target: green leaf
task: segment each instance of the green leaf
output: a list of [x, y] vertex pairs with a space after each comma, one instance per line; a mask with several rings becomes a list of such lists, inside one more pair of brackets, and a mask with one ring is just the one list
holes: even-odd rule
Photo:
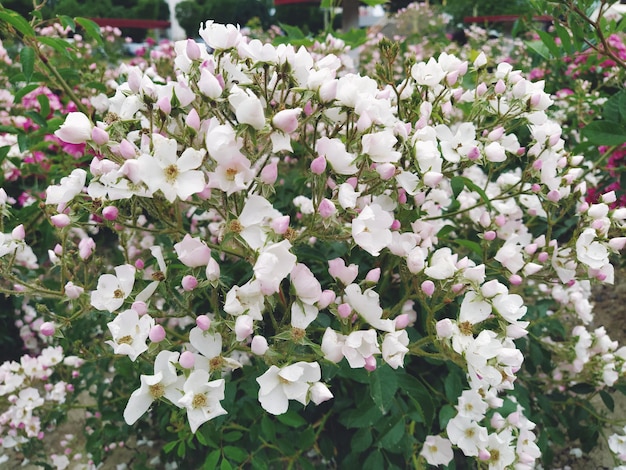
[[73, 58], [69, 51], [75, 49], [75, 46], [66, 40], [61, 38], [47, 37], [42, 36], [39, 39], [40, 42], [52, 48], [68, 59]]
[[457, 401], [462, 392], [463, 388], [462, 381], [456, 369], [454, 369], [448, 374], [444, 381], [444, 388], [446, 397], [449, 401], [453, 403]]
[[287, 413], [277, 416], [278, 421], [290, 427], [296, 428], [307, 424], [307, 421], [299, 415], [294, 410], [289, 410]]
[[76, 28], [76, 24], [74, 20], [70, 17], [65, 15], [57, 15], [57, 18], [60, 20], [61, 24], [64, 28], [68, 28], [73, 32], [74, 32]]
[[27, 94], [39, 87], [39, 84], [37, 84], [33, 83], [25, 86], [15, 93], [14, 97], [14, 101], [17, 102], [21, 102], [22, 98]]
[[601, 390], [600, 392], [600, 396], [603, 402], [608, 409], [612, 412], [614, 411], [615, 404], [613, 399], [611, 395], [607, 392], [605, 390]]
[[561, 46], [566, 55], [570, 55], [574, 52], [572, 47], [572, 43], [570, 35], [567, 29], [555, 22], [554, 27], [556, 32], [561, 42]]
[[459, 176], [455, 176], [450, 180], [450, 184], [453, 191], [453, 198], [456, 199], [465, 186], [465, 182], [464, 178]]
[[468, 190], [473, 191], [479, 194], [484, 203], [491, 209], [491, 203], [490, 199], [484, 190], [470, 179], [463, 176], [464, 183]]
[[27, 37], [35, 37], [35, 32], [31, 25], [20, 15], [16, 12], [11, 10], [4, 9], [0, 11], [0, 20], [3, 20], [11, 25], [18, 31], [23, 35]]
[[380, 446], [384, 448], [389, 450], [393, 447], [400, 441], [403, 436], [405, 432], [405, 422], [402, 415], [393, 415], [398, 416], [399, 420], [387, 431], [382, 433], [379, 440]]
[[386, 366], [381, 366], [370, 374], [370, 395], [372, 399], [377, 406], [381, 413], [386, 414], [389, 410], [393, 402], [398, 385], [397, 381], [397, 377], [394, 370]]
[[444, 405], [439, 412], [439, 424], [441, 429], [445, 429], [449, 420], [453, 418], [457, 413], [456, 409], [450, 405]]
[[570, 391], [571, 391], [578, 394], [589, 394], [594, 392], [595, 391], [595, 387], [589, 384], [584, 383], [580, 383], [574, 385], [570, 387]]
[[553, 37], [545, 31], [537, 30], [537, 33], [541, 39], [543, 43], [550, 53], [554, 58], [558, 58], [561, 56], [561, 52]]
[[373, 440], [372, 433], [370, 428], [365, 427], [358, 430], [354, 435], [351, 441], [351, 450], [358, 453], [363, 452], [371, 446]]
[[234, 461], [239, 463], [244, 461], [248, 456], [246, 450], [239, 447], [231, 446], [225, 446], [223, 449], [224, 454], [230, 459]]
[[178, 441], [173, 441], [164, 445], [163, 450], [166, 454], [170, 453], [176, 447], [178, 443]]
[[287, 36], [290, 40], [293, 39], [306, 39], [306, 37], [302, 30], [299, 27], [295, 26], [291, 26], [286, 24], [280, 23], [280, 27], [284, 30]]
[[582, 131], [583, 135], [592, 143], [598, 145], [619, 145], [626, 142], [626, 128], [615, 121], [602, 120], [600, 121], [594, 121], [588, 124]]
[[7, 146], [4, 146], [0, 147], [0, 164], [2, 163], [7, 156], [10, 150], [11, 150], [11, 146], [5, 145]]
[[76, 17], [75, 20], [79, 25], [83, 27], [87, 35], [96, 41], [100, 46], [104, 45], [103, 39], [102, 39], [100, 27], [93, 21], [86, 18], [80, 17]]
[[321, 0], [320, 7], [320, 8], [324, 9], [328, 9], [332, 7], [333, 0]]
[[222, 435], [222, 439], [227, 442], [234, 442], [240, 439], [243, 435], [241, 432], [237, 431], [232, 431], [234, 432], [229, 432]]
[[26, 46], [21, 49], [20, 54], [20, 60], [23, 72], [27, 82], [30, 82], [34, 70], [35, 56], [35, 52], [33, 48], [29, 46]]
[[550, 54], [548, 49], [542, 41], [534, 40], [536, 41], [526, 41], [526, 46], [534, 51], [543, 58], [545, 59], [549, 59], [550, 58]]
[[381, 452], [372, 451], [363, 464], [363, 470], [379, 470], [384, 468], [384, 462], [383, 457]]
[[205, 436], [204, 436], [202, 432], [197, 432], [195, 435], [195, 436], [199, 443], [203, 445], [203, 446], [207, 446], [208, 444], [208, 443]]
[[224, 458], [221, 462], [220, 467], [221, 470], [232, 470], [232, 465], [225, 459]]
[[26, 152], [30, 147], [30, 140], [28, 135], [24, 134], [18, 134], [18, 147], [21, 153], [22, 152]]
[[50, 114], [50, 107], [49, 100], [47, 96], [43, 94], [41, 94], [37, 96], [37, 100], [40, 106], [40, 113], [39, 113], [42, 117], [47, 118]]
[[369, 6], [373, 6], [382, 5], [389, 2], [389, 0], [361, 0], [362, 2]]
[[216, 466], [221, 454], [220, 450], [213, 450], [207, 457], [204, 462], [204, 464], [203, 468], [212, 469], [216, 468]]

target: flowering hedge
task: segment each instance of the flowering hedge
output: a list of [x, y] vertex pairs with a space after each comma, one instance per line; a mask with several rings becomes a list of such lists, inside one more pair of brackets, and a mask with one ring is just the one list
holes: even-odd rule
[[[165, 440], [161, 459], [210, 468], [336, 465], [345, 468], [407, 468], [475, 460], [488, 468], [531, 468], [559, 432], [550, 411], [558, 409], [580, 434], [573, 437], [597, 439], [599, 428], [584, 426], [594, 416], [571, 407], [567, 397], [590, 396], [623, 385], [626, 353], [602, 328], [591, 329], [590, 282], [613, 283], [614, 273], [610, 258], [625, 246], [626, 209], [609, 207], [616, 195], [606, 192], [597, 203], [586, 203], [585, 158], [565, 149], [560, 125], [545, 114], [552, 102], [541, 81], [534, 83], [508, 63], [491, 64], [483, 52], [470, 62], [445, 53], [406, 66], [401, 80], [393, 79], [400, 53], [397, 43], [381, 41], [378, 74], [373, 77], [350, 73], [336, 54], [250, 40], [236, 27], [207, 21], [199, 31], [209, 49], [190, 40], [175, 43], [171, 77], [141, 63], [121, 66], [108, 83], [115, 91], [47, 109], [56, 94], [38, 94], [32, 116], [49, 171], [28, 181], [18, 178], [35, 154], [12, 117], [3, 127], [17, 137], [6, 145], [0, 250], [1, 288], [29, 318], [23, 324], [32, 354], [0, 366], [0, 395], [7, 405], [0, 419], [3, 447], [31, 448], [79, 397], [88, 409], [87, 440], [89, 466], [103, 461], [111, 444]], [[40, 54], [49, 43], [7, 10], [0, 13], [26, 45], [20, 52], [22, 74], [30, 72], [29, 54]], [[67, 455], [50, 458], [59, 469], [69, 463]], [[11, 191], [29, 184], [28, 198]]]

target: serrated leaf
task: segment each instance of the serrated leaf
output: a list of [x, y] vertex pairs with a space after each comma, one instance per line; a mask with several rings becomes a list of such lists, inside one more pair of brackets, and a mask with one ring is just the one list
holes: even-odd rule
[[622, 144], [626, 142], [626, 128], [615, 121], [602, 120], [600, 121], [594, 121], [588, 124], [582, 131], [583, 135], [592, 143], [598, 145], [607, 145], [609, 146]]
[[307, 424], [307, 421], [299, 415], [294, 410], [289, 410], [287, 413], [277, 416], [278, 421], [290, 427], [296, 428]]
[[389, 367], [381, 366], [370, 374], [370, 396], [382, 414], [386, 414], [392, 405], [398, 384], [395, 372]]
[[209, 454], [205, 460], [203, 469], [204, 468], [211, 469], [216, 468], [216, 466], [221, 454], [220, 450], [214, 450]]
[[450, 180], [450, 184], [453, 192], [453, 197], [455, 200], [464, 188], [465, 187], [465, 183], [464, 178], [459, 176], [455, 176]]
[[29, 22], [16, 12], [11, 10], [4, 9], [0, 11], [0, 19], [5, 21], [12, 26], [23, 35], [27, 37], [35, 37], [35, 32]]
[[42, 43], [52, 48], [68, 59], [72, 59], [72, 55], [70, 54], [70, 50], [75, 49], [75, 46], [62, 38], [58, 38], [48, 37], [43, 36], [38, 40]]
[[612, 412], [614, 411], [615, 404], [613, 398], [609, 393], [604, 390], [600, 390], [600, 396], [603, 402], [608, 409]]
[[584, 383], [580, 383], [572, 386], [571, 386], [569, 390], [575, 393], [580, 394], [589, 394], [594, 392], [595, 391], [595, 387], [589, 384]]
[[35, 52], [33, 48], [29, 46], [26, 46], [21, 49], [20, 54], [20, 61], [25, 78], [27, 82], [30, 82], [34, 70], [35, 56]]
[[439, 412], [439, 425], [441, 429], [445, 429], [449, 420], [453, 418], [457, 413], [456, 409], [450, 405], [444, 405]]
[[554, 58], [558, 58], [561, 56], [561, 52], [554, 39], [550, 34], [544, 31], [538, 30], [537, 29], [537, 33], [541, 39], [542, 42], [550, 53]]
[[61, 24], [64, 28], [68, 28], [73, 32], [74, 32], [76, 28], [76, 24], [74, 20], [70, 17], [65, 15], [57, 15], [57, 18], [60, 20]]
[[222, 449], [226, 457], [238, 463], [242, 462], [248, 457], [248, 453], [243, 449], [238, 447], [232, 446], [226, 446]]
[[33, 83], [25, 86], [15, 93], [14, 97], [14, 101], [17, 102], [21, 102], [22, 98], [27, 94], [39, 87], [39, 84], [37, 84]]
[[550, 57], [550, 53], [548, 49], [545, 44], [541, 41], [536, 40], [534, 41], [529, 41], [525, 42], [526, 46], [531, 49], [543, 58], [545, 59], [549, 59]]
[[100, 46], [104, 45], [103, 39], [102, 39], [100, 27], [93, 21], [86, 18], [80, 17], [75, 18], [76, 23], [83, 27], [87, 35], [96, 41]]
[[370, 428], [360, 428], [354, 435], [351, 441], [351, 448], [353, 452], [363, 452], [371, 446], [373, 440], [372, 433]]
[[37, 95], [37, 100], [40, 106], [40, 113], [39, 113], [43, 118], [47, 118], [50, 114], [50, 105], [48, 97], [44, 94], [39, 94], [41, 95]]

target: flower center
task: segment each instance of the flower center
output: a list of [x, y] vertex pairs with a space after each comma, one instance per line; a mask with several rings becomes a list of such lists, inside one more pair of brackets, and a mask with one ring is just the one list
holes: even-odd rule
[[116, 289], [113, 293], [113, 297], [117, 299], [123, 298], [124, 296], [124, 292], [120, 289]]
[[117, 343], [120, 344], [132, 344], [133, 340], [133, 337], [129, 335], [127, 335], [117, 339]]
[[236, 169], [234, 168], [228, 168], [225, 173], [226, 179], [229, 181], [234, 181], [237, 174], [238, 173]]
[[466, 321], [459, 324], [459, 329], [462, 335], [471, 336], [473, 333], [472, 328], [472, 324], [468, 321]]
[[166, 180], [168, 183], [172, 183], [176, 181], [177, 177], [178, 177], [179, 171], [176, 165], [171, 165], [164, 169], [164, 171]]
[[205, 394], [195, 394], [192, 401], [192, 406], [194, 409], [199, 408], [203, 408], [207, 406], [208, 402], [207, 398]]
[[475, 434], [475, 430], [472, 428], [467, 428], [464, 433], [465, 435], [468, 439], [472, 439]]
[[217, 356], [213, 358], [209, 361], [211, 371], [221, 369], [222, 366], [224, 361], [222, 357], [221, 356]]
[[156, 383], [158, 384], [150, 385], [149, 388], [149, 392], [151, 396], [153, 399], [157, 399], [161, 398], [164, 394], [164, 388], [162, 384], [160, 383]]
[[151, 276], [153, 280], [158, 281], [163, 281], [165, 280], [165, 276], [163, 272], [161, 271], [155, 271]]

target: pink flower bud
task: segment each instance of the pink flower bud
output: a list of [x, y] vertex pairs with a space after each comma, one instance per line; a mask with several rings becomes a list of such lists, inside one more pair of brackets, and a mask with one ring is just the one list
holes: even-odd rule
[[82, 259], [86, 259], [90, 257], [95, 249], [96, 245], [93, 239], [89, 237], [83, 239], [79, 242], [78, 247], [79, 251], [79, 255]]
[[516, 274], [514, 274], [510, 276], [509, 279], [510, 284], [516, 286], [521, 285], [523, 280], [522, 277]]
[[291, 134], [297, 129], [298, 125], [298, 118], [302, 111], [302, 108], [294, 108], [292, 109], [286, 109], [278, 112], [272, 119], [272, 124], [277, 128], [286, 134]]
[[394, 325], [396, 330], [404, 329], [408, 326], [410, 322], [410, 318], [409, 314], [403, 313], [405, 314], [398, 315], [395, 319]]
[[242, 341], [249, 337], [253, 332], [253, 320], [251, 316], [247, 315], [241, 315], [236, 318], [235, 329], [236, 337], [237, 341]]
[[144, 261], [141, 259], [137, 259], [134, 264], [135, 266], [138, 270], [142, 270], [144, 267]]
[[549, 200], [552, 202], [558, 202], [561, 198], [561, 196], [558, 190], [551, 190], [547, 195], [548, 200]]
[[396, 231], [394, 230], [399, 230], [401, 227], [401, 223], [399, 220], [395, 219], [392, 223], [390, 227], [390, 229]]
[[485, 449], [481, 449], [478, 454], [478, 458], [483, 461], [488, 461], [491, 457], [491, 455], [489, 451]]
[[478, 148], [479, 147], [474, 147], [468, 152], [467, 157], [468, 159], [473, 161], [477, 160], [480, 156], [480, 152]]
[[338, 313], [341, 318], [348, 318], [352, 312], [352, 310], [351, 306], [347, 303], [343, 303], [338, 306]]
[[372, 355], [370, 356], [363, 359], [365, 359], [365, 363], [364, 367], [367, 371], [371, 372], [375, 370], [377, 366], [376, 360], [374, 356]]
[[131, 142], [126, 139], [122, 139], [119, 145], [119, 153], [123, 158], [128, 159], [134, 159], [136, 156], [136, 148]]
[[98, 127], [94, 127], [92, 131], [92, 140], [98, 145], [103, 145], [109, 142], [109, 135], [107, 131], [103, 129]]
[[396, 170], [395, 164], [387, 163], [381, 163], [376, 166], [376, 171], [383, 180], [388, 180], [395, 176]]
[[483, 82], [481, 82], [476, 88], [476, 95], [480, 97], [481, 96], [485, 94], [487, 90], [487, 87], [485, 83]]
[[547, 261], [549, 258], [549, 254], [546, 252], [540, 252], [537, 258], [539, 262], [543, 263]]
[[12, 239], [17, 240], [24, 240], [25, 236], [25, 230], [23, 224], [20, 224], [14, 228], [11, 233], [11, 235]]
[[195, 60], [200, 59], [201, 55], [201, 51], [199, 45], [192, 39], [188, 39], [186, 45], [186, 53], [187, 57], [191, 60]]
[[535, 253], [538, 248], [538, 246], [536, 243], [532, 243], [525, 246], [524, 249], [527, 254], [532, 255]]
[[157, 101], [157, 105], [160, 111], [161, 111], [165, 114], [170, 114], [172, 109], [171, 104], [171, 100], [169, 96], [163, 96]]
[[191, 291], [195, 289], [197, 287], [198, 283], [197, 278], [191, 275], [186, 275], [182, 278], [181, 283], [181, 285], [184, 291]]
[[483, 234], [484, 239], [488, 241], [494, 241], [497, 235], [495, 231], [488, 231]]
[[442, 173], [431, 171], [427, 171], [423, 176], [423, 180], [425, 185], [431, 188], [435, 188], [443, 179], [444, 175]]
[[185, 121], [186, 125], [191, 128], [197, 131], [200, 129], [200, 118], [197, 111], [193, 107], [187, 116], [187, 117]]
[[250, 346], [253, 354], [261, 356], [265, 354], [269, 348], [268, 343], [265, 337], [259, 335], [255, 335], [252, 340]]
[[444, 319], [440, 320], [436, 323], [436, 329], [437, 335], [441, 338], [449, 338], [453, 336], [454, 330], [454, 325], [449, 317]]
[[199, 329], [203, 331], [205, 331], [209, 329], [211, 324], [211, 322], [210, 318], [206, 315], [199, 315], [196, 319], [196, 324]]
[[212, 257], [208, 262], [205, 271], [206, 276], [208, 281], [213, 282], [219, 280], [220, 276], [220, 267], [217, 261]]
[[103, 218], [109, 221], [111, 221], [116, 220], [119, 214], [119, 211], [117, 207], [113, 206], [107, 206], [103, 208], [102, 212]]
[[506, 86], [503, 80], [501, 79], [499, 79], [496, 84], [494, 88], [495, 93], [500, 94], [504, 93], [506, 90]]
[[278, 234], [282, 234], [286, 233], [286, 232], [289, 227], [290, 220], [290, 216], [283, 216], [273, 219], [270, 226], [274, 232]]
[[195, 358], [194, 354], [190, 351], [184, 351], [180, 356], [179, 360], [179, 364], [184, 368], [186, 369], [190, 369], [194, 366], [195, 362]]
[[334, 302], [336, 298], [336, 294], [331, 290], [326, 290], [322, 291], [322, 292], [319, 299], [317, 303], [317, 306], [320, 310], [325, 308], [333, 302]]
[[430, 280], [425, 280], [427, 281], [422, 282], [421, 287], [422, 292], [429, 297], [432, 296], [435, 290], [435, 286], [434, 282]]
[[313, 173], [317, 175], [321, 174], [325, 171], [327, 164], [325, 157], [320, 155], [311, 162], [310, 168], [312, 172]]
[[145, 302], [141, 301], [136, 301], [131, 305], [131, 309], [137, 312], [139, 316], [142, 316], [147, 313], [147, 305]]
[[278, 168], [276, 162], [271, 162], [262, 169], [260, 176], [261, 181], [265, 184], [272, 185], [276, 182], [278, 174]]
[[55, 251], [53, 252], [59, 256], [61, 256], [63, 253], [63, 248], [60, 244], [56, 244], [53, 251]]
[[149, 333], [149, 337], [150, 341], [157, 343], [162, 341], [164, 340], [166, 336], [166, 332], [162, 325], [156, 324], [150, 329]]
[[379, 268], [374, 268], [367, 273], [365, 279], [367, 282], [371, 282], [375, 283], [379, 281], [381, 273], [381, 269]]
[[398, 191], [398, 203], [403, 204], [405, 204], [407, 201], [407, 195], [405, 190], [401, 188], [399, 188]]
[[54, 335], [55, 331], [55, 327], [54, 323], [50, 322], [46, 322], [42, 323], [39, 330], [41, 334], [48, 337]]
[[67, 282], [64, 288], [65, 294], [69, 299], [75, 299], [79, 297], [84, 291], [84, 288], [79, 286], [74, 285], [71, 281]]
[[68, 215], [64, 214], [57, 214], [53, 216], [52, 215], [50, 219], [53, 225], [58, 228], [62, 228], [68, 226], [71, 222], [70, 218]]
[[319, 208], [318, 206], [318, 211], [321, 217], [325, 219], [329, 217], [330, 217], [336, 213], [336, 208], [333, 203], [329, 200], [325, 198], [320, 202]]

